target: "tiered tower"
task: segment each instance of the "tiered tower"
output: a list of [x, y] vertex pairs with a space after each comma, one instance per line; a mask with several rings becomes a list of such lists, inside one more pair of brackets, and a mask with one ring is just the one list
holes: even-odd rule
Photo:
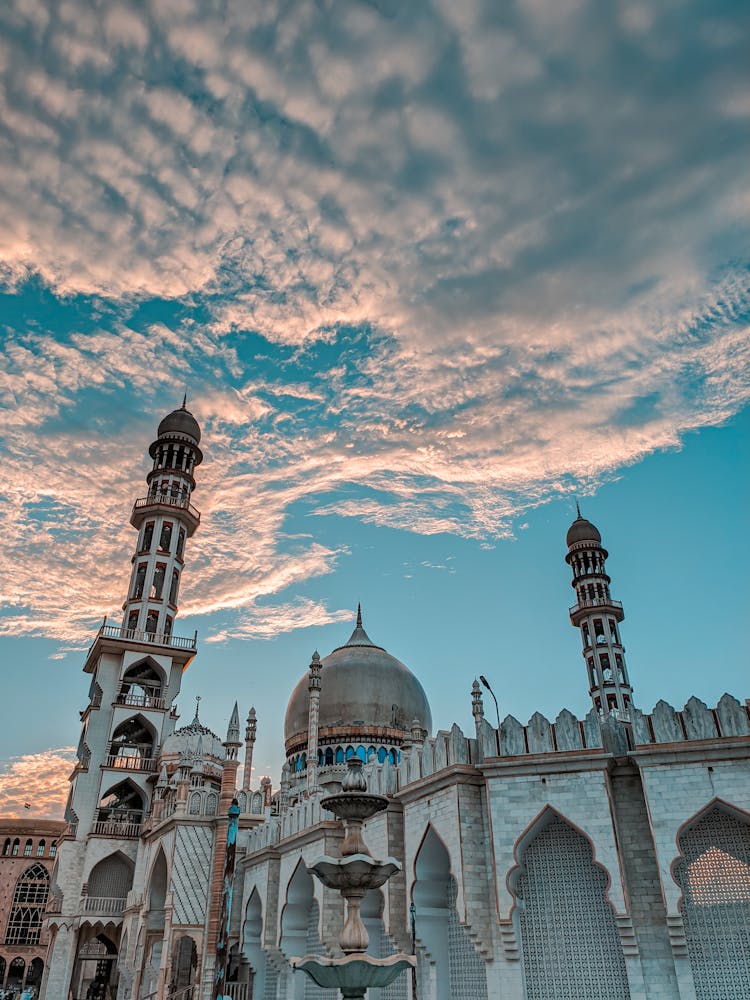
[[568, 551], [565, 558], [573, 572], [572, 586], [576, 593], [577, 602], [569, 609], [571, 624], [580, 629], [583, 643], [583, 656], [587, 666], [590, 694], [597, 711], [602, 717], [612, 712], [622, 721], [629, 722], [632, 692], [625, 661], [625, 653], [619, 627], [624, 618], [623, 605], [610, 596], [610, 579], [605, 566], [608, 553], [602, 546], [600, 533], [594, 525], [582, 517], [578, 508], [578, 516], [567, 532], [566, 540]]
[[[154, 463], [147, 476], [147, 495], [135, 501], [130, 521], [138, 531], [129, 591], [123, 606], [122, 626], [103, 623], [87, 655], [83, 670], [91, 675], [90, 702], [81, 714], [82, 728], [65, 816], [68, 825], [58, 853], [50, 920], [53, 942], [43, 995], [48, 997], [79, 996], [83, 953], [102, 954], [101, 981], [114, 982], [126, 895], [132, 884], [142, 822], [149, 816], [160, 747], [174, 730], [177, 716], [172, 706], [179, 693], [182, 673], [196, 653], [196, 636], [181, 638], [172, 633], [187, 542], [200, 523], [200, 515], [191, 502], [195, 469], [202, 459], [199, 425], [184, 404], [163, 419], [149, 451]], [[96, 936], [102, 925], [109, 927], [106, 951]]]

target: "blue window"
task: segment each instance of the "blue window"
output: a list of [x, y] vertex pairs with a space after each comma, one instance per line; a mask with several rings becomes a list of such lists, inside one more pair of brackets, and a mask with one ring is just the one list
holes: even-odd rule
[[387, 752], [386, 748], [381, 746], [378, 751], [378, 760], [381, 764], [385, 762], [387, 756]]
[[337, 747], [335, 755], [335, 759], [336, 763], [344, 763], [344, 753], [342, 747]]

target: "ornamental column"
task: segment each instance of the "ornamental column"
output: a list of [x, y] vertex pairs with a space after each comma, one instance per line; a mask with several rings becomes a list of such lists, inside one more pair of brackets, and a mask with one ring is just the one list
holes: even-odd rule
[[309, 669], [309, 680], [308, 684], [309, 698], [308, 732], [307, 751], [307, 794], [312, 795], [317, 789], [318, 748], [319, 708], [321, 684], [321, 673], [322, 667], [317, 649], [313, 654]]
[[253, 755], [257, 732], [256, 710], [251, 706], [247, 719], [247, 724], [245, 732], [245, 748], [243, 778], [243, 790], [247, 792], [251, 789]]

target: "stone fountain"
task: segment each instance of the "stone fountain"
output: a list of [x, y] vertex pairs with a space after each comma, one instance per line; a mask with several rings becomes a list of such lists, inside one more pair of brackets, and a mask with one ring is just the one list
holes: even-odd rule
[[361, 759], [355, 756], [349, 759], [347, 772], [343, 780], [341, 793], [322, 798], [321, 806], [343, 822], [345, 829], [340, 858], [322, 856], [308, 870], [327, 887], [339, 891], [345, 901], [345, 919], [339, 943], [345, 957], [333, 958], [311, 955], [291, 959], [292, 968], [303, 970], [319, 987], [339, 989], [344, 1000], [364, 998], [367, 989], [387, 987], [408, 968], [413, 968], [417, 960], [412, 956], [399, 953], [380, 960], [366, 954], [369, 937], [360, 912], [362, 900], [368, 890], [378, 888], [402, 868], [401, 864], [391, 857], [381, 861], [373, 859], [362, 837], [362, 823], [388, 807], [387, 797], [368, 793]]

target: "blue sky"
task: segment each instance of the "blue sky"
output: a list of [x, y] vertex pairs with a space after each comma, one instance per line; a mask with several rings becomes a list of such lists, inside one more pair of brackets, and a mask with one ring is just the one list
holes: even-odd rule
[[439, 725], [471, 725], [468, 691], [477, 672], [493, 678], [503, 712], [587, 710], [578, 638], [565, 617], [571, 594], [562, 541], [578, 495], [609, 549], [614, 594], [625, 603], [627, 656], [638, 703], [747, 693], [749, 361], [748, 128], [747, 9], [737, 4], [490, 3], [207, 4], [31, 4], [10, 1], [0, 12], [0, 307], [2, 431], [0, 645], [6, 688], [0, 746], [7, 810], [35, 788], [39, 813], [55, 810], [86, 689], [81, 657], [102, 614], [115, 615], [125, 593], [133, 541], [128, 508], [142, 490], [147, 448], [160, 417], [187, 396], [203, 428], [206, 455], [195, 496], [204, 520], [188, 554], [180, 629], [201, 634], [200, 654], [184, 678], [183, 719], [199, 692], [205, 721], [221, 732], [235, 699], [259, 715], [258, 772], [277, 776], [285, 699], [316, 646], [323, 654], [346, 638], [358, 599], [370, 634], [419, 673]]

